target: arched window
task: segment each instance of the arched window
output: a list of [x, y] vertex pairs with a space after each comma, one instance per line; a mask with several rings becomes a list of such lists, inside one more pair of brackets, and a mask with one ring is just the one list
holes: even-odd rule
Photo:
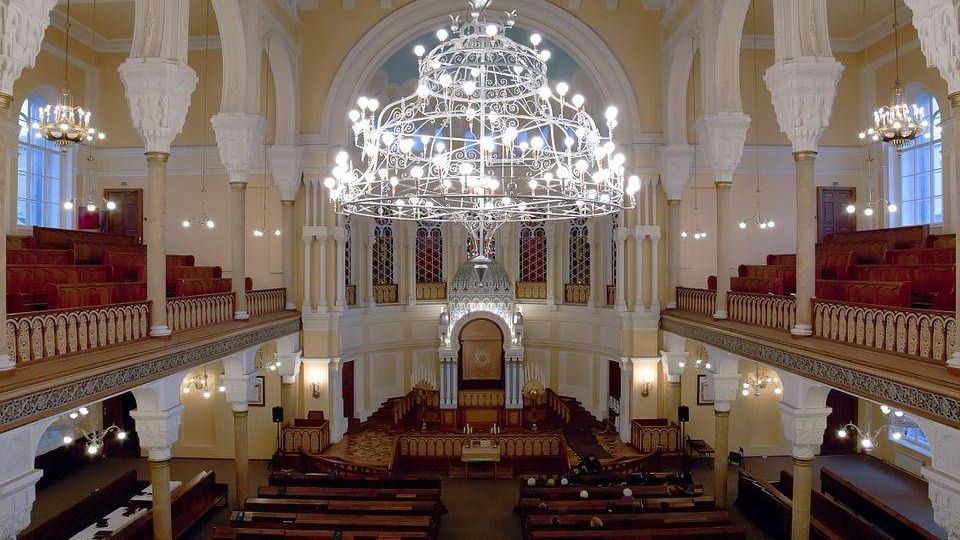
[[375, 218], [373, 254], [372, 259], [372, 275], [373, 285], [390, 285], [395, 283], [394, 278], [394, 251], [392, 221], [388, 219], [380, 218]]
[[442, 260], [443, 250], [443, 243], [441, 227], [438, 222], [417, 222], [416, 249], [416, 273], [417, 283], [440, 283], [444, 281]]
[[347, 215], [343, 217], [344, 241], [343, 245], [344, 253], [344, 275], [345, 285], [350, 286], [352, 279], [352, 246], [351, 223], [351, 216]]
[[547, 270], [546, 255], [546, 231], [544, 222], [522, 223], [520, 229], [520, 282], [546, 283]]
[[917, 138], [905, 145], [900, 155], [900, 217], [902, 225], [926, 224], [927, 223], [938, 224], [943, 222], [943, 182], [941, 128], [941, 112], [935, 96], [928, 92], [921, 92], [916, 99], [916, 103], [924, 108], [927, 114], [928, 128]]
[[41, 108], [47, 106], [46, 102], [40, 94], [35, 92], [23, 101], [18, 120], [19, 124], [16, 201], [17, 225], [36, 226], [61, 227], [61, 204], [64, 197], [64, 184], [63, 180], [66, 156], [61, 153], [58, 146], [46, 140], [34, 124], [39, 121]]
[[571, 221], [569, 228], [569, 283], [573, 285], [590, 285], [591, 275], [591, 257], [588, 225], [586, 218], [579, 218]]

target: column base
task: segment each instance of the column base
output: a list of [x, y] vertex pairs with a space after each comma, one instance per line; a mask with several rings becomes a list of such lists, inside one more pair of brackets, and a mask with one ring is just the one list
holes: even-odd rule
[[165, 325], [160, 326], [152, 326], [150, 329], [150, 337], [169, 337], [172, 333], [171, 329]]
[[676, 309], [677, 307], [677, 306], [676, 302], [669, 302], [666, 306], [667, 309]]
[[628, 307], [626, 303], [624, 302], [619, 302], [615, 304], [614, 308], [616, 312], [624, 312], [628, 311]]
[[304, 314], [308, 314], [313, 312], [312, 306], [304, 305], [300, 307], [300, 311]]
[[0, 371], [13, 369], [16, 368], [16, 364], [11, 358], [8, 354], [0, 354]]
[[813, 332], [812, 330], [812, 326], [807, 324], [795, 324], [790, 331], [791, 335], [795, 337], [807, 337], [812, 336]]
[[721, 310], [717, 309], [712, 315], [713, 319], [718, 320], [724, 320], [728, 318], [728, 312], [725, 310]]
[[248, 320], [250, 317], [249, 313], [245, 311], [236, 311], [234, 317], [235, 320]]
[[296, 304], [292, 303], [287, 303], [285, 306], [285, 310], [292, 311], [298, 310]]

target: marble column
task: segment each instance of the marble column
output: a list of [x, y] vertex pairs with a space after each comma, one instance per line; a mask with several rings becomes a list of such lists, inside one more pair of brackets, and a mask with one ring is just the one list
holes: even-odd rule
[[232, 290], [235, 296], [235, 312], [234, 319], [239, 320], [249, 319], [249, 313], [247, 309], [245, 282], [246, 275], [245, 266], [245, 243], [246, 239], [245, 208], [246, 182], [230, 182], [230, 225]]
[[668, 260], [669, 300], [667, 306], [668, 310], [677, 308], [676, 295], [676, 289], [679, 285], [681, 233], [680, 199], [668, 199], [668, 242], [667, 246], [668, 256]]
[[666, 375], [667, 388], [666, 405], [666, 416], [672, 423], [678, 423], [678, 408], [682, 404], [681, 385], [681, 379], [684, 372], [688, 353], [681, 349], [677, 351], [661, 351], [661, 357]]
[[234, 420], [234, 459], [236, 478], [236, 491], [235, 508], [242, 509], [247, 496], [249, 485], [249, 453], [248, 430], [248, 411], [245, 407], [241, 410], [235, 406], [232, 411]]
[[727, 483], [728, 473], [729, 431], [729, 410], [719, 410], [715, 408], [715, 451], [713, 472], [714, 494], [717, 510], [724, 510], [729, 508]]
[[505, 383], [505, 405], [507, 409], [523, 409], [522, 382], [522, 352], [514, 352], [509, 354], [505, 359], [506, 370], [507, 368]]
[[[4, 128], [10, 120], [10, 110], [13, 96], [7, 93], [0, 93], [0, 224], [6, 224], [7, 192], [9, 194], [7, 174], [12, 169], [8, 165], [8, 153], [17, 148], [9, 130]], [[7, 370], [16, 368], [16, 363], [10, 356], [6, 332], [2, 332], [0, 336], [0, 370]], [[6, 276], [6, 233], [0, 241], [0, 270]], [[6, 302], [2, 301], [0, 307], [0, 320], [6, 321]], [[0, 284], [0, 298], [6, 298], [6, 278]]]
[[717, 509], [729, 509], [729, 502], [727, 485], [728, 473], [729, 433], [729, 416], [733, 403], [736, 399], [740, 389], [739, 357], [711, 346], [707, 346], [708, 354], [714, 369], [707, 374], [713, 384], [715, 395], [714, 407], [715, 417], [715, 449], [713, 473], [714, 487], [714, 494]]
[[733, 221], [732, 203], [731, 198], [732, 182], [724, 181], [715, 181], [716, 195], [717, 229], [716, 253], [717, 267], [717, 280], [716, 303], [715, 311], [713, 315], [714, 319], [727, 319], [727, 297], [730, 287], [731, 269], [734, 263], [733, 258], [733, 245], [732, 238], [735, 228]]
[[366, 267], [368, 299], [369, 308], [373, 309], [377, 306], [374, 290], [373, 261], [376, 242], [376, 237], [374, 233], [375, 224], [374, 220], [371, 220], [367, 240], [367, 250]]
[[248, 397], [255, 372], [255, 360], [259, 345], [235, 353], [223, 359], [224, 370], [223, 383], [225, 387], [225, 398], [230, 405], [234, 423], [234, 459], [236, 483], [235, 508], [241, 509], [247, 497], [249, 488], [249, 470]]
[[301, 311], [305, 314], [313, 312], [311, 274], [312, 276], [312, 254], [313, 234], [304, 232], [302, 239], [303, 243], [303, 281], [302, 302]]
[[630, 234], [630, 228], [621, 225], [616, 227], [614, 231], [617, 243], [616, 278], [615, 286], [616, 290], [615, 309], [618, 313], [627, 311], [626, 294], [626, 241]]
[[318, 232], [317, 235], [317, 243], [319, 259], [318, 263], [319, 267], [318, 299], [314, 310], [319, 313], [325, 313], [329, 310], [328, 295], [327, 265], [328, 233], [327, 227], [322, 226], [316, 228]]
[[346, 307], [346, 284], [347, 280], [346, 271], [346, 239], [347, 230], [342, 226], [338, 226], [334, 232], [334, 237], [336, 252], [336, 279], [334, 311], [343, 311]]
[[591, 307], [605, 304], [604, 283], [602, 268], [602, 258], [600, 249], [601, 241], [600, 242], [601, 235], [599, 230], [600, 224], [600, 220], [596, 219], [591, 219], [587, 221], [590, 256], [590, 293], [587, 305]]
[[276, 360], [279, 364], [278, 371], [281, 378], [281, 401], [280, 405], [283, 409], [283, 419], [285, 425], [292, 425], [298, 414], [298, 377], [302, 361], [302, 354], [298, 333], [277, 340]]
[[645, 236], [644, 231], [645, 227], [640, 226], [635, 227], [633, 236], [634, 242], [635, 267], [633, 272], [634, 280], [634, 312], [641, 313], [645, 312], [644, 278], [644, 240]]
[[650, 310], [656, 313], [660, 313], [660, 283], [659, 278], [660, 274], [659, 269], [659, 250], [660, 236], [658, 227], [656, 232], [650, 236], [651, 256], [651, 274], [650, 297]]
[[620, 367], [620, 411], [617, 428], [621, 440], [630, 444], [632, 433], [632, 406], [634, 371], [634, 363], [632, 358], [626, 357], [621, 357], [619, 361]]
[[[547, 265], [546, 272], [546, 305], [553, 307], [557, 305], [556, 297], [558, 285], [556, 269], [557, 266], [556, 231], [557, 224], [553, 222], [547, 222], [544, 224], [545, 234], [546, 254], [545, 259]], [[564, 296], [561, 291], [561, 298]]]
[[667, 199], [667, 215], [668, 227], [667, 231], [668, 281], [669, 290], [667, 308], [676, 308], [676, 288], [679, 284], [681, 234], [681, 219], [680, 204], [692, 172], [694, 155], [692, 146], [685, 144], [671, 144], [661, 147], [659, 154], [659, 163], [661, 180]]
[[416, 255], [417, 233], [417, 222], [406, 222], [407, 231], [406, 256], [407, 286], [408, 292], [407, 309], [411, 309], [415, 308], [417, 301], [417, 285], [417, 264]]
[[281, 226], [283, 286], [286, 292], [286, 299], [285, 310], [295, 310], [294, 291], [295, 201], [301, 185], [303, 148], [298, 146], [273, 144], [268, 151], [268, 163], [273, 182], [279, 192], [281, 203]]
[[296, 310], [296, 304], [294, 300], [294, 252], [295, 202], [291, 200], [281, 200], [282, 214], [282, 261], [283, 283], [286, 295], [285, 310]]
[[793, 154], [796, 166], [797, 255], [796, 292], [796, 322], [790, 333], [795, 336], [812, 336], [812, 299], [815, 294], [815, 249], [817, 238], [816, 195], [814, 173], [816, 151], [798, 151]]
[[147, 229], [146, 233], [147, 251], [147, 284], [148, 298], [151, 303], [151, 336], [157, 337], [168, 336], [172, 333], [167, 323], [166, 295], [165, 201], [166, 197], [166, 172], [169, 153], [161, 152], [147, 152], [148, 180]]
[[458, 406], [458, 361], [456, 355], [452, 354], [441, 354], [440, 360], [441, 374], [440, 383], [441, 409], [456, 409]]

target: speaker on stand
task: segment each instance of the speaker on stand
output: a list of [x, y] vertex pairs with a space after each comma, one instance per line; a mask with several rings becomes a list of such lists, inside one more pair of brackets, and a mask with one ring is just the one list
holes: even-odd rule
[[685, 435], [685, 425], [690, 419], [690, 411], [688, 406], [682, 405], [678, 407], [678, 418], [680, 425], [680, 439], [679, 443], [680, 449], [680, 476], [684, 476], [685, 470], [686, 440]]

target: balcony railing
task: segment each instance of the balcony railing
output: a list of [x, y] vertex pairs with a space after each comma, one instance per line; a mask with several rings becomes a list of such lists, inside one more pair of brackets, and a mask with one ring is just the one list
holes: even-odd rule
[[170, 329], [175, 332], [181, 330], [222, 323], [233, 320], [235, 308], [234, 292], [171, 298], [167, 300], [167, 319]]
[[[812, 312], [815, 337], [870, 349], [944, 362], [955, 349], [957, 334], [956, 318], [954, 312], [915, 309], [812, 299]], [[728, 320], [785, 331], [789, 331], [796, 321], [796, 302], [793, 297], [737, 292], [729, 292], [727, 298]], [[716, 291], [677, 287], [678, 310], [712, 316], [715, 309]]]
[[394, 304], [398, 303], [398, 286], [395, 284], [386, 284], [382, 285], [373, 285], [373, 299], [376, 304]]
[[282, 442], [283, 452], [287, 453], [296, 454], [302, 451], [314, 454], [319, 454], [324, 452], [330, 445], [330, 428], [329, 421], [325, 421], [321, 426], [309, 427], [290, 426], [282, 428]]
[[677, 287], [677, 306], [679, 310], [692, 312], [707, 315], [713, 315], [715, 312], [716, 296], [716, 291], [704, 289]]
[[796, 303], [794, 298], [789, 296], [735, 292], [729, 292], [728, 297], [728, 317], [732, 320], [760, 326], [789, 330], [796, 324]]
[[436, 282], [434, 283], [416, 283], [416, 299], [419, 301], [433, 301], [446, 299], [447, 295], [447, 288], [445, 282]]
[[249, 291], [246, 291], [248, 312], [252, 316], [281, 312], [286, 309], [286, 288], [274, 288]]
[[150, 325], [150, 301], [144, 301], [112, 305], [21, 313], [9, 315], [6, 322], [8, 343], [11, 356], [16, 363], [41, 360], [52, 357], [84, 352], [105, 347], [148, 338]]
[[575, 284], [565, 284], [565, 303], [572, 304], [586, 304], [589, 302], [591, 293], [591, 285]]
[[814, 336], [864, 347], [941, 361], [945, 361], [954, 349], [956, 340], [956, 320], [953, 312], [922, 310], [818, 300], [813, 300]]
[[525, 299], [536, 300], [545, 300], [547, 297], [547, 282], [525, 282], [521, 281], [516, 283], [516, 298], [521, 300]]

